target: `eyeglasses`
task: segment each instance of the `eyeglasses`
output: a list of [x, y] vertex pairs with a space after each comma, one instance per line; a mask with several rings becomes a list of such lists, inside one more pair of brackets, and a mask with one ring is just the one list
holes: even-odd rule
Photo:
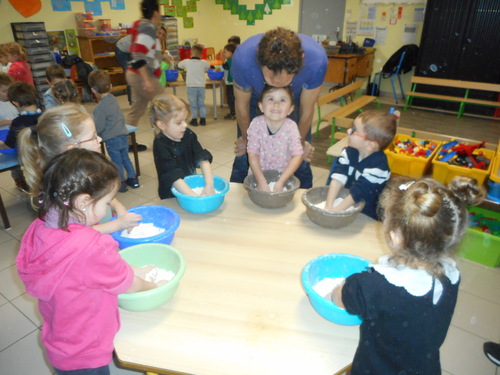
[[80, 141], [75, 143], [75, 145], [80, 145], [84, 143], [93, 141], [97, 142], [99, 138], [97, 134], [95, 132], [94, 135], [92, 138], [86, 140]]
[[366, 136], [361, 134], [357, 132], [356, 133], [356, 128], [354, 124], [353, 124], [351, 128], [351, 135], [356, 135], [363, 139], [367, 139], [367, 137]]

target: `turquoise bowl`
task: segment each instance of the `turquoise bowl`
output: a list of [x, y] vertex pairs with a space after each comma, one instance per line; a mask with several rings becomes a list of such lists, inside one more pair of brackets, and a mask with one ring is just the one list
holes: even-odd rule
[[355, 255], [340, 253], [329, 253], [318, 257], [310, 261], [303, 269], [301, 275], [301, 282], [311, 304], [318, 314], [330, 321], [342, 325], [357, 325], [361, 324], [362, 320], [359, 316], [350, 314], [345, 310], [338, 307], [335, 303], [316, 292], [313, 288], [316, 284], [326, 278], [346, 278], [352, 274], [361, 272], [367, 269], [373, 263], [365, 259]]
[[132, 213], [136, 213], [142, 216], [140, 223], [152, 223], [156, 227], [165, 229], [164, 232], [154, 236], [141, 238], [132, 238], [124, 237], [120, 234], [124, 231], [118, 231], [110, 234], [119, 244], [120, 249], [124, 249], [131, 246], [147, 243], [159, 243], [169, 245], [173, 240], [175, 232], [179, 226], [180, 222], [179, 214], [174, 210], [165, 206], [155, 205], [142, 205], [127, 210]]
[[160, 287], [145, 291], [134, 293], [125, 293], [118, 296], [118, 303], [121, 308], [131, 311], [145, 311], [152, 310], [161, 306], [173, 297], [184, 274], [186, 266], [185, 260], [179, 252], [174, 248], [168, 245], [153, 243], [132, 246], [120, 251], [120, 256], [129, 264], [138, 267], [153, 265], [159, 268], [174, 272], [175, 274], [174, 278]]
[[[174, 187], [171, 188], [172, 194], [176, 197], [179, 204], [186, 211], [197, 214], [202, 214], [211, 212], [219, 208], [223, 203], [225, 195], [229, 189], [229, 185], [228, 181], [218, 176], [214, 176], [214, 189], [220, 192], [210, 196], [199, 196], [195, 197], [182, 194]], [[191, 189], [203, 187], [205, 186], [204, 175], [191, 175], [185, 177], [184, 180]]]

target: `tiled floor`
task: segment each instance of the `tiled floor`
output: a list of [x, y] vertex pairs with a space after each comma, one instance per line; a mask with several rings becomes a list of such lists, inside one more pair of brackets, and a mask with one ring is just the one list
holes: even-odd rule
[[[15, 259], [22, 234], [35, 216], [28, 205], [26, 197], [16, 191], [13, 182], [8, 173], [4, 173], [0, 182], [0, 191], [8, 212], [12, 227], [8, 230], [0, 230], [0, 374], [5, 375], [44, 375], [52, 373], [46, 361], [40, 341], [40, 327], [42, 322], [38, 313], [35, 300], [26, 293], [17, 273]], [[489, 268], [467, 260], [459, 259], [459, 265], [462, 272], [462, 280], [457, 307], [448, 336], [441, 352], [444, 374], [463, 375], [500, 375], [500, 370], [484, 357], [481, 344], [486, 341], [500, 341], [500, 269]], [[219, 121], [211, 118], [211, 106], [207, 106], [210, 110], [207, 127], [194, 128], [203, 146], [210, 150], [214, 156], [213, 168], [215, 174], [228, 179], [230, 174], [233, 157], [232, 149], [235, 133], [235, 122], [221, 119], [228, 109], [219, 110]], [[140, 153], [141, 178], [141, 188], [118, 195], [119, 200], [129, 207], [146, 203], [157, 195], [157, 180], [151, 150], [153, 136], [145, 116], [139, 126], [138, 141], [149, 146], [148, 151]], [[326, 179], [327, 169], [313, 168], [314, 185], [323, 185]], [[112, 374], [138, 374], [112, 366]], [[125, 112], [129, 111], [125, 96], [120, 96], [119, 100]], [[186, 99], [185, 92], [179, 88], [178, 95]], [[207, 104], [211, 99], [211, 93], [207, 91]], [[86, 105], [91, 111], [93, 105]]]

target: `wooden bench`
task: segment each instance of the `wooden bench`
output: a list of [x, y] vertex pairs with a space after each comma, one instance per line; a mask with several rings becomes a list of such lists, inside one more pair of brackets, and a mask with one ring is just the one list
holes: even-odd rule
[[[315, 135], [316, 139], [319, 135], [320, 124], [323, 122], [331, 122], [331, 132], [330, 147], [338, 140], [346, 136], [346, 129], [352, 125], [352, 119], [347, 119], [346, 117], [357, 111], [361, 111], [364, 106], [374, 101], [377, 103], [377, 108], [380, 108], [380, 104], [376, 96], [361, 95], [361, 87], [364, 82], [360, 80], [351, 84], [322, 96], [317, 101], [318, 113], [318, 117]], [[321, 107], [330, 102], [339, 98], [342, 106], [324, 115], [321, 114]], [[346, 95], [350, 95], [352, 100], [350, 103], [346, 103]], [[358, 99], [353, 99], [356, 93], [358, 90]]]
[[[494, 107], [500, 108], [500, 102], [479, 99], [469, 98], [470, 90], [487, 91], [499, 93], [500, 91], [500, 84], [494, 84], [478, 82], [431, 78], [427, 77], [414, 76], [411, 78], [412, 88], [411, 92], [406, 93], [407, 96], [404, 109], [405, 110], [412, 105], [413, 99], [415, 97], [430, 99], [460, 103], [458, 114], [458, 118], [460, 118], [464, 112], [466, 104], [479, 105]], [[463, 89], [464, 93], [463, 96], [442, 95], [429, 93], [419, 92], [417, 85], [427, 85]]]

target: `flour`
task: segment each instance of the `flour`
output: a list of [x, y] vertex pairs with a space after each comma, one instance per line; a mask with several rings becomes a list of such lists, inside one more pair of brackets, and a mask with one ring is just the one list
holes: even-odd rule
[[[323, 201], [313, 205], [314, 206], [323, 210], [325, 210], [325, 207], [326, 201]], [[343, 200], [343, 198], [337, 198], [333, 203], [333, 207], [335, 207], [339, 205]], [[350, 206], [350, 207], [343, 211], [344, 212], [351, 212], [355, 210], [355, 208], [354, 206]]]
[[[175, 273], [171, 271], [167, 271], [167, 270], [155, 267], [154, 267], [147, 273], [146, 274], [144, 278], [145, 281], [157, 283], [163, 281], [169, 281], [173, 279], [175, 275]], [[149, 266], [144, 266], [147, 267]]]
[[[276, 182], [271, 182], [268, 184], [271, 191], [272, 192], [274, 192], [274, 188], [276, 184]], [[283, 192], [287, 191], [289, 189], [285, 186], [283, 189]]]
[[143, 238], [155, 236], [166, 231], [164, 228], [155, 227], [153, 223], [141, 223], [137, 226], [129, 230], [124, 230], [121, 232], [121, 236], [127, 238]]
[[331, 300], [331, 294], [333, 290], [334, 289], [342, 283], [345, 279], [346, 278], [325, 278], [319, 282], [312, 287], [318, 294], [329, 300]]
[[[199, 188], [194, 188], [192, 189], [194, 193], [198, 195], [198, 196], [202, 196], [204, 187], [197, 187]], [[221, 191], [215, 190], [215, 194], [219, 194], [220, 192]]]

